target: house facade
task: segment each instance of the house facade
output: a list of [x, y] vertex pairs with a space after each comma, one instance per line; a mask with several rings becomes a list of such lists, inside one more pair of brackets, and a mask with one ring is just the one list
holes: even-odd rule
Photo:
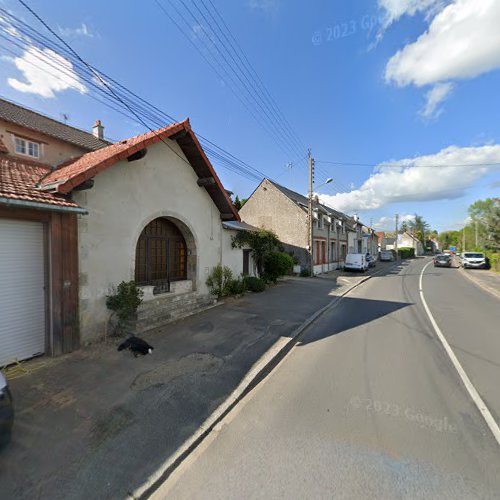
[[0, 366], [44, 353], [57, 354], [66, 353], [78, 348], [80, 344], [78, 325], [78, 262], [77, 217], [86, 213], [70, 196], [38, 190], [37, 183], [51, 172], [55, 165], [109, 144], [90, 133], [63, 124], [0, 98], [0, 352]]
[[[110, 314], [105, 305], [107, 294], [122, 281], [134, 280], [144, 289], [144, 303], [139, 312], [139, 325], [142, 331], [153, 328], [214, 304], [205, 282], [212, 269], [219, 264], [228, 265], [237, 276], [245, 269], [251, 275], [254, 265], [248, 251], [232, 248], [231, 241], [237, 231], [253, 229], [241, 223], [230, 199], [192, 130], [188, 120], [159, 130], [111, 144], [102, 139], [102, 125], [97, 121], [93, 134], [79, 131], [90, 144], [74, 144], [78, 130], [34, 113], [35, 131], [25, 125], [23, 131], [11, 136], [2, 133], [0, 184], [0, 316], [10, 320], [0, 325], [1, 366], [42, 353], [57, 354], [77, 349], [80, 345], [105, 336], [108, 331]], [[38, 147], [14, 140], [19, 135], [34, 143], [43, 136], [44, 143]], [[57, 140], [68, 144], [57, 152]], [[26, 121], [25, 110], [21, 108], [22, 119]], [[53, 141], [49, 133], [59, 134]], [[13, 124], [7, 127], [15, 133]]]
[[[88, 213], [78, 218], [80, 293], [80, 333], [82, 341], [89, 342], [106, 334], [110, 313], [104, 304], [111, 287], [123, 281], [133, 280], [144, 289], [144, 309], [149, 311], [149, 316], [140, 314], [140, 331], [157, 327], [188, 311], [181, 300], [173, 310], [172, 297], [183, 294], [184, 303], [194, 302], [194, 309], [201, 309], [214, 303], [205, 282], [212, 269], [219, 264], [230, 267], [236, 276], [243, 272], [244, 259], [242, 249], [232, 249], [231, 241], [237, 230], [241, 230], [239, 216], [191, 128], [189, 119], [158, 130], [140, 135], [87, 154], [53, 172], [40, 183], [43, 190], [69, 194]], [[224, 227], [224, 222], [234, 222], [229, 226]]]
[[[301, 269], [308, 269], [310, 265], [308, 229], [308, 198], [268, 179], [264, 179], [248, 199], [239, 212], [241, 219], [253, 226], [274, 231], [285, 246], [285, 250], [293, 256]], [[313, 201], [313, 239], [314, 273], [318, 274], [342, 267], [347, 253], [355, 249], [363, 249], [362, 224], [350, 217], [322, 204], [316, 197]]]
[[414, 248], [416, 256], [420, 256], [424, 255], [424, 249], [422, 244], [420, 240], [415, 236], [409, 232], [405, 231], [404, 233], [398, 234], [397, 241], [398, 248], [407, 247]]

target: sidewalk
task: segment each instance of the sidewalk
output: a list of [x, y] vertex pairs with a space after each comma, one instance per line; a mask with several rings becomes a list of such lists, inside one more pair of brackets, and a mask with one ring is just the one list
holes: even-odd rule
[[472, 281], [478, 286], [487, 291], [498, 298], [500, 298], [500, 274], [496, 273], [492, 271], [477, 269], [466, 269], [460, 268], [460, 270], [463, 274], [465, 276]]
[[[225, 304], [143, 336], [155, 347], [153, 355], [135, 359], [129, 352], [116, 352], [116, 342], [96, 345], [62, 357], [29, 362], [36, 369], [29, 375], [11, 380], [11, 389], [15, 400], [16, 418], [12, 443], [0, 453], [0, 490], [5, 498], [49, 498], [54, 499], [123, 498], [136, 489], [199, 428], [218, 406], [230, 396], [256, 362], [278, 342], [288, 338], [308, 318], [367, 276], [354, 274], [345, 277], [340, 274], [319, 278], [288, 279], [262, 294], [248, 294], [239, 299], [231, 299]], [[370, 273], [383, 270], [380, 265]]]

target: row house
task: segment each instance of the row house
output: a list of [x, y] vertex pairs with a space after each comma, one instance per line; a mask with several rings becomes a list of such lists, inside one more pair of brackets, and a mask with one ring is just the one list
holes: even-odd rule
[[[308, 198], [268, 179], [264, 179], [248, 199], [239, 212], [241, 219], [253, 226], [274, 231], [284, 246], [286, 251], [292, 255], [301, 269], [310, 269], [308, 215]], [[355, 218], [350, 217], [323, 204], [315, 197], [313, 201], [313, 239], [314, 273], [318, 274], [337, 269], [343, 266], [347, 253], [360, 252], [364, 251], [367, 243], [363, 236], [363, 224]], [[372, 248], [372, 233], [368, 248]]]

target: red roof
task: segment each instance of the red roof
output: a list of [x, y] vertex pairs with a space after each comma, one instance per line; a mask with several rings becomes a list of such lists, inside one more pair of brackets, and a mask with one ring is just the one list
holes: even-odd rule
[[42, 191], [35, 187], [42, 177], [51, 171], [50, 166], [45, 165], [38, 163], [5, 155], [0, 157], [0, 203], [2, 203], [1, 198], [21, 202], [23, 201], [42, 204], [48, 209], [57, 207], [80, 208], [75, 202], [63, 196]]
[[87, 153], [80, 157], [66, 162], [43, 179], [39, 185], [42, 189], [55, 191], [66, 194], [82, 183], [98, 174], [119, 161], [126, 160], [132, 155], [154, 144], [166, 139], [176, 140], [191, 166], [195, 171], [199, 178], [212, 178], [213, 182], [204, 186], [221, 213], [225, 220], [240, 220], [238, 214], [217, 175], [190, 126], [189, 119], [182, 121], [157, 130], [138, 135], [92, 152]]

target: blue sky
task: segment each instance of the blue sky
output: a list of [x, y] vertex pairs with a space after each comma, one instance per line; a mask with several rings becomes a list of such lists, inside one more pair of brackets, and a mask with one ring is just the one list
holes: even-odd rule
[[[212, 0], [304, 146], [311, 147], [316, 163], [316, 186], [330, 175], [334, 182], [317, 190], [332, 207], [361, 215], [366, 224], [372, 220], [380, 229], [391, 228], [393, 215], [421, 214], [437, 230], [460, 227], [467, 215], [467, 206], [477, 199], [500, 195], [498, 167], [473, 165], [500, 162], [500, 89], [500, 8], [495, 0], [483, 0], [481, 10], [473, 0], [359, 0], [355, 1]], [[218, 77], [153, 0], [147, 0], [134, 8], [123, 2], [32, 0], [29, 4], [89, 62], [179, 120], [189, 116], [195, 130], [279, 182], [303, 193], [307, 191], [307, 172], [304, 148], [299, 155], [279, 148], [270, 133], [260, 126], [231, 91], [231, 82]], [[0, 95], [60, 119], [63, 112], [69, 115], [69, 124], [87, 129], [100, 117], [110, 138], [118, 139], [140, 133], [144, 128], [95, 102], [84, 89], [48, 89], [54, 83], [30, 70], [26, 54], [0, 38]], [[225, 186], [243, 197], [249, 195], [257, 184], [213, 162]], [[37, 23], [15, 0], [1, 0], [0, 5], [39, 29]], [[191, 19], [190, 39], [201, 47], [200, 25]], [[171, 0], [188, 17], [186, 5], [194, 10], [194, 0]], [[373, 166], [408, 159], [402, 166], [391, 165], [376, 171]], [[438, 168], [421, 167], [445, 164], [474, 166]], [[160, 0], [170, 12], [175, 13], [167, 0]], [[372, 166], [348, 166], [349, 162]], [[338, 166], [324, 161], [345, 163]]]

